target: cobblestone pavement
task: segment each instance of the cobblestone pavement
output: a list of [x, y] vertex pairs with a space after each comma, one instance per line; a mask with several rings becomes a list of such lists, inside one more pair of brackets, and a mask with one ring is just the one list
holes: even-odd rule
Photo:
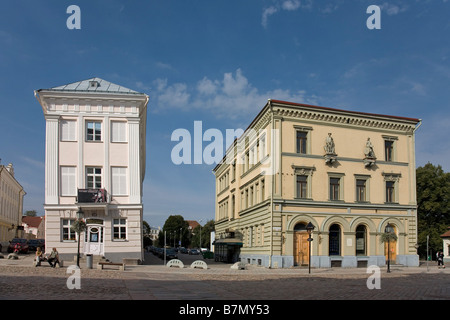
[[175, 300], [181, 301], [188, 300], [299, 300], [305, 299], [338, 300], [450, 300], [450, 273], [448, 269], [439, 269], [431, 262], [428, 271], [426, 265], [416, 268], [392, 266], [392, 273], [386, 273], [386, 268], [381, 268], [380, 289], [369, 290], [367, 286], [368, 279], [372, 274], [368, 274], [364, 268], [352, 269], [343, 268], [323, 269], [313, 269], [310, 276], [307, 268], [269, 269], [261, 267], [251, 266], [246, 270], [232, 270], [229, 265], [211, 263], [208, 270], [192, 269], [187, 266], [183, 269], [165, 267], [160, 264], [133, 266], [127, 266], [125, 271], [109, 270], [81, 269], [80, 289], [68, 289], [67, 280], [71, 275], [66, 266], [62, 268], [51, 268], [47, 266], [36, 268], [32, 267], [32, 257], [25, 257], [18, 260], [0, 259], [0, 300], [19, 299], [48, 300]]

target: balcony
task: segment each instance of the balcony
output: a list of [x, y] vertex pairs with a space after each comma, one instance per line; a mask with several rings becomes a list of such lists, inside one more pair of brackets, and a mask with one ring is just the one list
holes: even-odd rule
[[94, 203], [105, 204], [107, 203], [107, 191], [104, 189], [78, 189], [78, 194], [77, 203], [81, 203], [92, 204]]

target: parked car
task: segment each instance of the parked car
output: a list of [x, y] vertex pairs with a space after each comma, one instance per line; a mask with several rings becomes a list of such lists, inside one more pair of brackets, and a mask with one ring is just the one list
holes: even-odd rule
[[41, 247], [42, 251], [45, 251], [45, 240], [41, 239], [29, 239], [27, 243], [30, 251], [36, 251], [38, 247]]
[[29, 249], [27, 242], [27, 239], [15, 238], [11, 240], [9, 245], [8, 248], [8, 253], [12, 253], [13, 252], [17, 249], [19, 252], [20, 253], [28, 253]]
[[178, 258], [177, 254], [174, 249], [166, 249], [166, 258], [167, 260], [176, 259]]
[[190, 249], [188, 253], [190, 254], [188, 255], [198, 255], [201, 253], [196, 249]]

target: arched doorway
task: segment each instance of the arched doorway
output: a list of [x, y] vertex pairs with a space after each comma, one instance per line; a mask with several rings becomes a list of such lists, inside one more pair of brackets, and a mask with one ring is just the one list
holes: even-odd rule
[[[386, 260], [386, 261], [389, 260], [394, 262], [396, 261], [397, 245], [397, 241], [393, 240], [388, 241], [390, 242], [385, 242], [384, 245], [384, 252]], [[389, 225], [389, 226], [392, 230], [389, 231], [386, 226], [385, 232], [392, 232], [396, 234], [397, 236], [397, 229], [394, 225], [390, 224]], [[389, 255], [390, 253], [390, 257]]]
[[356, 239], [356, 248], [355, 246], [356, 252], [356, 256], [366, 256], [367, 254], [366, 248], [367, 238], [367, 230], [365, 225], [358, 225], [356, 229], [355, 237]]
[[86, 219], [86, 225], [87, 225], [85, 237], [85, 254], [100, 255], [104, 255], [104, 224], [102, 219]]
[[309, 253], [308, 234], [306, 228], [306, 223], [299, 223], [295, 225], [294, 230], [294, 266], [307, 266], [309, 262], [308, 261]]
[[341, 254], [341, 229], [339, 225], [338, 224], [334, 224], [330, 226], [329, 233], [329, 256], [340, 256]]

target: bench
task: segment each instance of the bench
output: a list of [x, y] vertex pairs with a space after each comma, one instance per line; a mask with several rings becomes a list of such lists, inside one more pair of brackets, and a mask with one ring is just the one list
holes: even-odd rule
[[[42, 258], [40, 261], [40, 266], [47, 265], [48, 263], [48, 259], [46, 258]], [[64, 266], [64, 262], [61, 258], [59, 261], [59, 265], [57, 266], [62, 267]], [[37, 263], [35, 258], [33, 261], [33, 267], [36, 267]], [[45, 262], [45, 264], [41, 264], [44, 262]]]
[[193, 262], [190, 267], [193, 268], [201, 268], [206, 270], [208, 269], [207, 265], [204, 261], [200, 260], [197, 260]]
[[125, 264], [123, 263], [104, 262], [103, 262], [98, 262], [97, 269], [99, 270], [103, 270], [104, 268], [104, 266], [119, 266], [119, 270], [124, 271], [125, 269]]
[[173, 259], [169, 261], [169, 262], [165, 265], [170, 268], [171, 267], [175, 267], [184, 268], [184, 265], [182, 261], [178, 259]]

